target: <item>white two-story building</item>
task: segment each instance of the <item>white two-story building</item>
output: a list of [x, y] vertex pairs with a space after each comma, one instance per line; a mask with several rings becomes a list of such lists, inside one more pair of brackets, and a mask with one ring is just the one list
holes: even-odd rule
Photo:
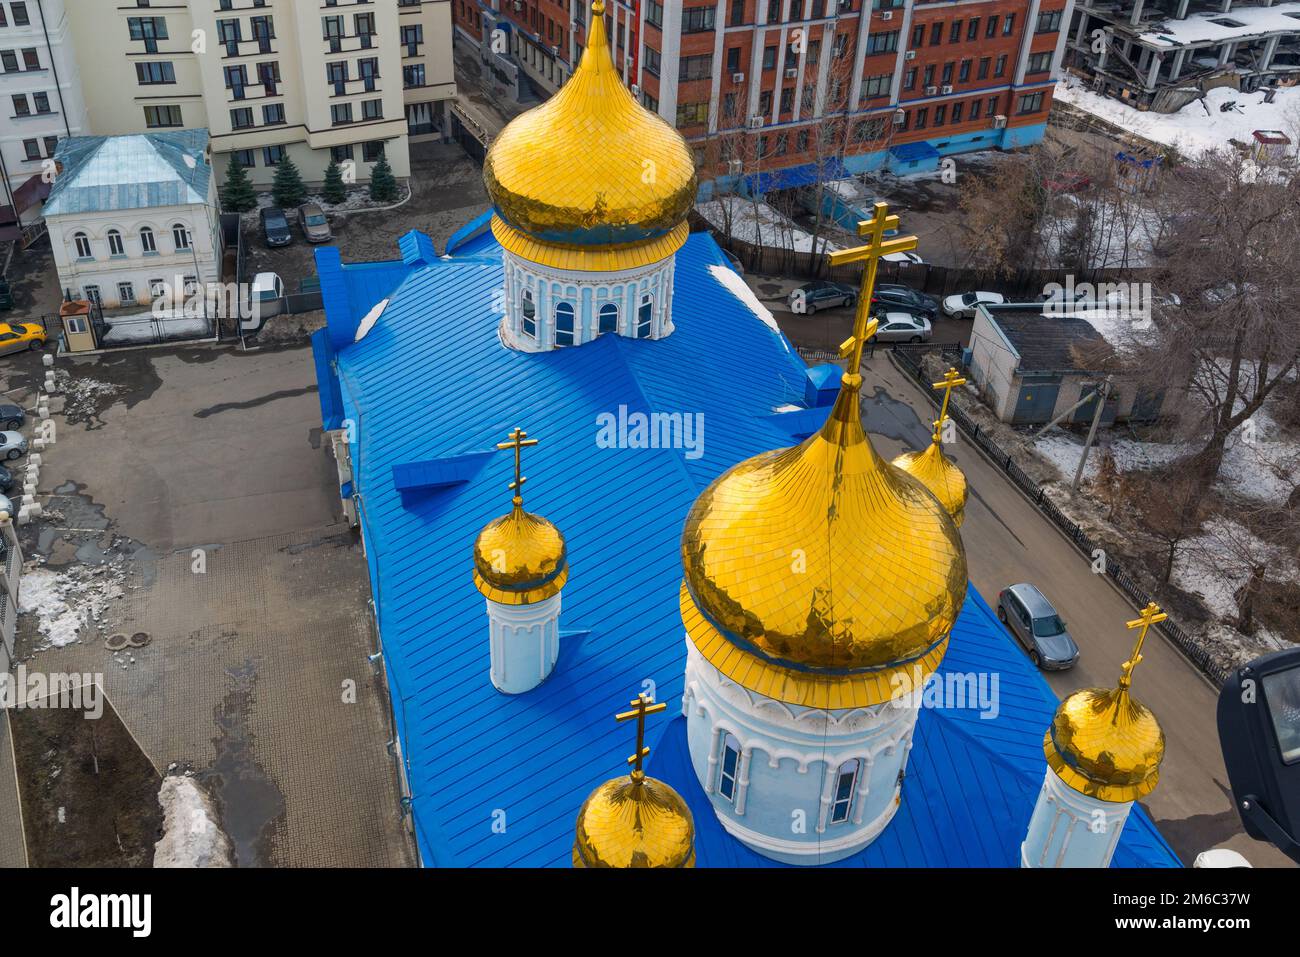
[[60, 142], [55, 158], [60, 168], [43, 211], [65, 298], [86, 299], [110, 308], [138, 305], [149, 306], [164, 296], [219, 281], [222, 249], [217, 190], [206, 130], [181, 130], [106, 137], [76, 137]]

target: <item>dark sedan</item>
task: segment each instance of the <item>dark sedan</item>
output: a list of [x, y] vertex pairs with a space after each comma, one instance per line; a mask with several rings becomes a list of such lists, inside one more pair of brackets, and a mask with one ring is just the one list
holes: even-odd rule
[[280, 247], [289, 245], [293, 238], [285, 212], [277, 207], [265, 207], [260, 212], [260, 220], [265, 244], [269, 247]]
[[933, 297], [904, 285], [888, 283], [877, 283], [872, 295], [872, 310], [873, 314], [889, 311], [905, 311], [932, 321], [938, 318], [939, 310], [939, 301]]

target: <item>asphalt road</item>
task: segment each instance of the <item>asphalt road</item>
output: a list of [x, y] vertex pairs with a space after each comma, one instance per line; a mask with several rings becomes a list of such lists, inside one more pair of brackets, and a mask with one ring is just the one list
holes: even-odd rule
[[[1053, 601], [1081, 648], [1080, 662], [1071, 671], [1047, 673], [1047, 680], [1059, 697], [1085, 686], [1114, 687], [1135, 638], [1124, 623], [1137, 616], [1133, 607], [1028, 501], [964, 436], [949, 454], [967, 475], [972, 490], [962, 531], [973, 585], [991, 606], [1003, 586], [1031, 580]], [[1154, 712], [1166, 733], [1167, 748], [1158, 788], [1141, 803], [1188, 867], [1200, 851], [1227, 846], [1241, 853], [1255, 866], [1293, 866], [1279, 851], [1244, 835], [1232, 804], [1215, 722], [1217, 691], [1168, 641], [1153, 631], [1143, 651], [1144, 661], [1134, 673], [1134, 695]], [[895, 368], [882, 350], [868, 364], [863, 412], [881, 453], [889, 459], [904, 447], [920, 448], [928, 439], [927, 423], [934, 412], [919, 388]]]

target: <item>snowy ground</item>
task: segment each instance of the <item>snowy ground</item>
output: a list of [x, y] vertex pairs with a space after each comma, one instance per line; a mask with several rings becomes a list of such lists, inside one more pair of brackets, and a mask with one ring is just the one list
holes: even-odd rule
[[160, 340], [190, 340], [213, 335], [213, 321], [193, 312], [202, 307], [186, 308], [184, 315], [165, 312], [159, 315], [149, 312], [127, 316], [119, 316], [109, 319], [110, 328], [100, 345], [109, 346], [143, 343], [153, 343]]
[[201, 867], [228, 868], [232, 866], [230, 842], [217, 823], [212, 801], [192, 777], [184, 774], [165, 777], [157, 798], [164, 811], [164, 834], [155, 846], [154, 868], [194, 868]]
[[60, 573], [40, 567], [22, 574], [19, 592], [19, 612], [38, 616], [38, 628], [43, 640], [42, 648], [62, 647], [85, 637], [97, 636], [103, 632], [102, 621], [110, 603], [123, 598], [125, 572], [119, 565], [86, 566], [75, 565]]
[[[1160, 221], [1155, 212], [1133, 201], [1117, 203], [1109, 201], [1094, 202], [1090, 200], [1089, 204], [1094, 216], [1088, 250], [1091, 267], [1097, 269], [1146, 266], [1151, 252], [1159, 238]], [[1078, 214], [1076, 207], [1082, 201], [1076, 195], [1062, 196], [1053, 213], [1045, 218], [1041, 227], [1045, 249], [1059, 260], [1076, 227]]]
[[[1139, 111], [1114, 98], [1103, 96], [1088, 89], [1077, 78], [1068, 77], [1058, 82], [1054, 96], [1058, 99], [1149, 140], [1178, 148], [1180, 152], [1191, 155], [1230, 146], [1229, 139], [1252, 144], [1254, 130], [1280, 130], [1295, 141], [1300, 130], [1300, 86], [1278, 89], [1272, 104], [1265, 103], [1263, 91], [1246, 94], [1227, 88], [1212, 89], [1202, 100], [1192, 102], [1173, 115]], [[1230, 102], [1236, 105], [1223, 113], [1220, 107]]]
[[[362, 212], [367, 210], [382, 209], [394, 204], [389, 202], [378, 203], [370, 199], [368, 185], [350, 188], [344, 203], [334, 204], [327, 202], [320, 193], [309, 193], [303, 203], [316, 203], [326, 214], [337, 213]], [[259, 192], [257, 196], [257, 207], [241, 214], [241, 225], [246, 228], [254, 229], [260, 226], [259, 218], [261, 209], [277, 206], [271, 192]], [[401, 202], [410, 195], [409, 186], [403, 186], [399, 181], [399, 194], [396, 202]], [[296, 208], [284, 210], [289, 215], [291, 224], [296, 223]]]
[[[697, 211], [725, 236], [727, 232], [727, 211], [730, 207], [730, 233], [733, 238], [753, 245], [804, 252], [813, 252], [814, 238], [777, 210], [767, 204], [736, 196], [728, 196], [697, 205]], [[822, 236], [817, 239], [817, 253], [823, 253], [841, 248]]]

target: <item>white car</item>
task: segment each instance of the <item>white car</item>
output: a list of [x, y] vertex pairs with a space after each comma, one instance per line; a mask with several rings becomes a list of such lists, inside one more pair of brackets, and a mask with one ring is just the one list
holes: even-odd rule
[[878, 328], [873, 338], [880, 342], [904, 342], [919, 343], [929, 341], [932, 333], [932, 328], [928, 319], [905, 312], [887, 312], [878, 316]]
[[896, 263], [903, 266], [914, 265], [924, 265], [926, 264], [922, 257], [913, 252], [898, 252], [886, 254], [880, 258], [884, 261]]
[[1005, 303], [1005, 297], [999, 293], [984, 291], [978, 291], [946, 297], [942, 302], [942, 309], [945, 314], [953, 318], [962, 318], [973, 319], [979, 304], [995, 305]]
[[27, 439], [21, 433], [13, 431], [0, 432], [0, 458], [7, 460], [14, 460], [27, 453], [28, 449]]

